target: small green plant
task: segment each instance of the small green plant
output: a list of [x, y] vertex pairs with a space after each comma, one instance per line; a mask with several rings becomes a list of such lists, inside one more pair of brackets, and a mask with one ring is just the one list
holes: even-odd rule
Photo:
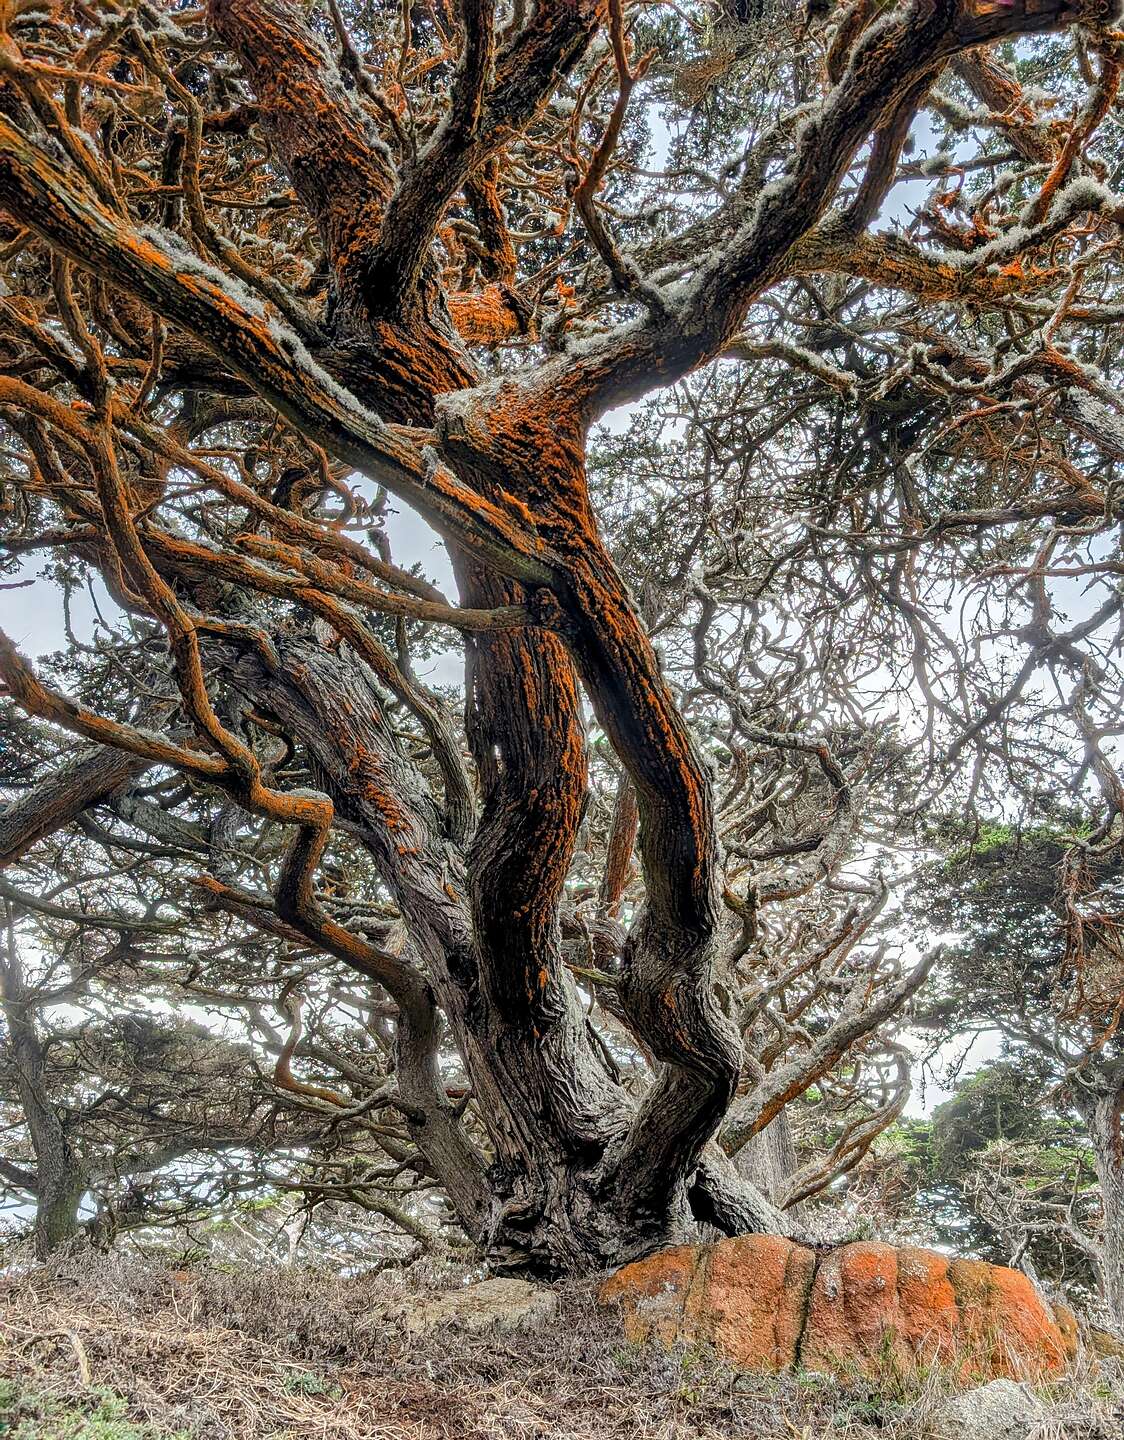
[[848, 1230], [845, 1237], [844, 1243], [852, 1243], [876, 1239], [876, 1228], [872, 1217], [866, 1216], [860, 1216]]
[[631, 1342], [627, 1345], [613, 1347], [611, 1354], [612, 1361], [621, 1370], [627, 1372], [636, 1369], [644, 1357], [644, 1346], [639, 1342]]
[[709, 1347], [693, 1346], [679, 1351], [678, 1356], [682, 1379], [677, 1392], [680, 1399], [689, 1405], [697, 1405], [703, 1402], [715, 1379], [715, 1359], [713, 1351]]
[[24, 1387], [14, 1380], [0, 1379], [0, 1435], [6, 1440], [190, 1440], [186, 1431], [160, 1431], [145, 1423], [128, 1420], [126, 1402], [113, 1392], [102, 1389], [94, 1390], [82, 1401], [59, 1401], [39, 1394]]
[[287, 1393], [305, 1396], [320, 1396], [336, 1399], [341, 1398], [343, 1393], [338, 1385], [311, 1372], [302, 1371], [287, 1376], [283, 1383], [283, 1388]]

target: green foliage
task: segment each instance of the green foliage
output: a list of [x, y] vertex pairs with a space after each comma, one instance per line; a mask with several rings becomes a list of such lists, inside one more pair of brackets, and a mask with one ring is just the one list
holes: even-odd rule
[[[924, 941], [937, 934], [953, 936], [918, 1019], [930, 1031], [949, 1036], [989, 1021], [1005, 1031], [1010, 1044], [1022, 1051], [1021, 1036], [1041, 1032], [1050, 1037], [1065, 1008], [1062, 1002], [1072, 978], [1067, 964], [1060, 885], [1062, 861], [1071, 842], [1091, 833], [1089, 815], [1057, 808], [1048, 823], [1024, 827], [994, 820], [971, 826], [948, 816], [931, 829], [929, 840], [943, 853], [915, 874], [907, 902], [915, 934]], [[1097, 859], [1091, 879], [1101, 886], [1119, 882], [1122, 861], [1118, 853]], [[1084, 1050], [1088, 1038], [1077, 1018], [1072, 1044]]]
[[968, 835], [963, 835], [963, 827], [944, 821], [934, 835], [947, 846], [952, 845], [944, 864], [946, 874], [954, 874], [953, 867], [975, 861], [977, 867], [994, 865], [997, 861], [1014, 860], [1026, 870], [1053, 866], [1060, 860], [1065, 847], [1073, 838], [1085, 838], [1093, 829], [1086, 816], [1075, 814], [1069, 818], [1071, 823], [1043, 824], [1027, 827], [987, 820], [976, 823]]
[[126, 1402], [110, 1391], [101, 1389], [92, 1391], [85, 1402], [65, 1402], [44, 1396], [24, 1387], [14, 1380], [0, 1378], [0, 1433], [8, 1440], [188, 1440], [187, 1431], [167, 1432], [128, 1419]]
[[287, 1376], [283, 1387], [288, 1393], [306, 1396], [323, 1396], [328, 1398], [337, 1399], [342, 1397], [343, 1392], [339, 1386], [311, 1372], [301, 1371]]
[[1044, 1109], [1044, 1076], [1034, 1063], [1002, 1061], [980, 1069], [964, 1081], [954, 1096], [933, 1111], [929, 1152], [929, 1176], [938, 1181], [955, 1181], [980, 1152], [997, 1140], [1025, 1141], [1033, 1138], [1048, 1147], [1055, 1131], [1072, 1129], [1065, 1122], [1052, 1118]]

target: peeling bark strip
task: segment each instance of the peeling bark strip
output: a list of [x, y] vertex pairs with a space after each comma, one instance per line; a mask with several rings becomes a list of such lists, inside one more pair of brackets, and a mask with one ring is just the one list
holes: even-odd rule
[[[48, 688], [10, 642], [0, 638], [0, 675], [25, 711], [103, 746], [0, 816], [0, 838], [10, 859], [155, 762], [284, 836], [268, 897], [241, 890], [217, 864], [195, 882], [209, 903], [350, 969], [394, 1022], [393, 1100], [405, 1124], [396, 1139], [416, 1172], [444, 1188], [459, 1221], [494, 1265], [555, 1275], [603, 1268], [715, 1226], [731, 1234], [787, 1224], [728, 1158], [915, 993], [931, 960], [871, 991], [863, 980], [800, 1055], [748, 1081], [735, 1007], [719, 997], [723, 838], [709, 765], [595, 518], [586, 472], [587, 427], [609, 406], [669, 383], [722, 354], [795, 363], [841, 396], [859, 396], [854, 375], [801, 348], [740, 335], [751, 301], [776, 280], [830, 270], [933, 299], [997, 303], [1024, 287], [1006, 268], [929, 259], [910, 242], [862, 233], [894, 184], [912, 120], [949, 61], [986, 100], [1017, 112], [1019, 92], [977, 47], [1117, 13], [1104, 0], [913, 0], [870, 19], [859, 5], [831, 44], [828, 93], [801, 112], [782, 168], [774, 150], [748, 156], [710, 214], [645, 252], [621, 253], [598, 200], [646, 62], [630, 49], [639, 11], [597, 0], [540, 0], [501, 19], [492, 0], [462, 0], [412, 47], [410, 6], [361, 59], [334, 0], [327, 21], [294, 0], [210, 0], [204, 14], [142, 7], [73, 52], [73, 74], [6, 36], [0, 87], [0, 202], [16, 227], [3, 235], [6, 259], [34, 256], [0, 306], [0, 341], [21, 359], [0, 390], [36, 505], [51, 505], [57, 529], [25, 538], [95, 564], [120, 603], [163, 628], [167, 685], [178, 691], [177, 739], [111, 718]], [[773, 1361], [815, 1350], [819, 1314], [875, 1278], [910, 1322], [914, 1279], [905, 1260], [855, 1247], [826, 1261], [779, 1241], [683, 1259], [684, 1297], [738, 1285], [743, 1262], [771, 1278]], [[582, 972], [563, 944], [584, 922], [569, 888], [590, 788], [582, 690], [614, 752], [623, 780], [600, 902], [604, 936], [619, 920], [636, 842], [644, 882], [626, 936]], [[450, 547], [462, 607], [374, 553], [387, 539], [345, 482], [355, 470], [418, 510]], [[1020, 132], [1019, 153], [1053, 167], [1033, 211], [1035, 242], [1052, 242], [1085, 211], [1053, 206], [1079, 146], [1105, 115], [1118, 75], [1107, 51], [1091, 102], [1065, 144]], [[392, 948], [331, 907], [319, 873], [341, 829], [360, 847], [406, 938]], [[411, 671], [408, 623], [450, 626], [466, 636], [466, 758], [452, 717]], [[640, 1093], [590, 1021], [573, 973], [614, 993], [612, 1016], [655, 1075]], [[589, 242], [612, 282], [614, 307], [595, 303], [568, 336], [563, 262]], [[548, 155], [559, 214], [572, 208], [586, 227], [576, 244], [507, 221], [546, 185], [533, 167]], [[230, 200], [230, 159], [268, 176], [250, 200]], [[973, 1321], [951, 1269], [949, 1323], [967, 1346]], [[441, 1069], [449, 1045], [464, 1063], [464, 1105], [453, 1105]], [[289, 230], [241, 230], [232, 210], [291, 215]], [[579, 97], [570, 122], [544, 119], [563, 80]], [[160, 114], [168, 122], [166, 154], [138, 156]], [[677, 286], [658, 283], [663, 265], [688, 256], [692, 274]], [[293, 768], [268, 758], [257, 732], [277, 737]], [[134, 97], [111, 124], [99, 117], [117, 92]], [[607, 119], [581, 107], [616, 86]], [[759, 896], [729, 902], [749, 928]], [[839, 186], [866, 152], [846, 209]], [[1119, 1150], [1119, 1103], [1101, 1125]], [[527, 339], [496, 358], [471, 347]], [[602, 139], [585, 159], [589, 121]], [[136, 796], [121, 812], [142, 823]]]
[[619, 1306], [626, 1336], [634, 1342], [654, 1339], [667, 1346], [710, 1344], [737, 1369], [775, 1373], [796, 1368], [848, 1377], [857, 1373], [901, 1375], [938, 1365], [970, 1384], [997, 1378], [1044, 1379], [1062, 1372], [1076, 1356], [1076, 1328], [1066, 1307], [1048, 1308], [1023, 1273], [981, 1262], [951, 1260], [933, 1251], [867, 1242], [849, 1244], [823, 1255], [777, 1236], [749, 1235], [705, 1247], [681, 1246], [623, 1267], [600, 1290], [601, 1303]]

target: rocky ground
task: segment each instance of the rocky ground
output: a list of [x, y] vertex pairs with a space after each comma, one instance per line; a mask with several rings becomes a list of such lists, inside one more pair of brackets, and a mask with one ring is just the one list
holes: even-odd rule
[[554, 1440], [708, 1440], [729, 1436], [761, 1440], [951, 1440], [1117, 1440], [1124, 1434], [1124, 1364], [1084, 1355], [1069, 1376], [1035, 1388], [1004, 1380], [956, 1399], [939, 1370], [903, 1380], [891, 1373], [848, 1381], [814, 1375], [739, 1376], [703, 1347], [632, 1344], [623, 1338], [617, 1315], [597, 1308], [590, 1287], [567, 1286], [529, 1297], [525, 1315], [513, 1314], [511, 1293], [491, 1286], [465, 1311], [461, 1298], [472, 1277], [444, 1272], [342, 1279], [302, 1270], [175, 1271], [134, 1260], [86, 1257], [0, 1281], [0, 1433], [8, 1440], [467, 1440], [544, 1437]]

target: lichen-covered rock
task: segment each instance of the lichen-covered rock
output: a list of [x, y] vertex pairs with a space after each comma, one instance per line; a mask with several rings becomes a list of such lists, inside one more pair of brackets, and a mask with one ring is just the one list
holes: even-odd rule
[[1048, 1310], [1028, 1278], [1019, 1271], [978, 1261], [953, 1260], [949, 1265], [949, 1278], [955, 1293], [961, 1321], [961, 1344], [971, 1371], [982, 1379], [992, 1376], [1014, 1378], [1054, 1373], [1064, 1369], [1067, 1362], [1067, 1344], [1052, 1310]]
[[949, 1278], [947, 1257], [930, 1250], [913, 1247], [903, 1247], [897, 1250], [897, 1290], [902, 1312], [904, 1334], [913, 1355], [925, 1364], [955, 1351], [959, 1322], [955, 1293]]
[[799, 1358], [803, 1368], [824, 1373], [865, 1369], [870, 1357], [899, 1371], [908, 1368], [911, 1359], [897, 1286], [897, 1252], [889, 1246], [864, 1243], [849, 1245], [823, 1256], [816, 1268]]
[[698, 1248], [691, 1246], [679, 1246], [659, 1252], [647, 1258], [624, 1267], [607, 1281], [600, 1294], [604, 1303], [620, 1299], [623, 1326], [626, 1338], [635, 1342], [655, 1339], [669, 1346], [674, 1344], [683, 1327], [683, 1314], [688, 1294], [698, 1268]]
[[743, 1236], [715, 1248], [707, 1264], [697, 1267], [698, 1282], [692, 1286], [684, 1308], [684, 1322], [702, 1331], [731, 1362], [741, 1369], [778, 1371], [794, 1365], [813, 1277], [815, 1254], [776, 1236]]
[[494, 1329], [505, 1331], [546, 1323], [555, 1318], [558, 1310], [558, 1299], [551, 1291], [518, 1279], [495, 1277], [455, 1290], [434, 1294], [411, 1295], [384, 1311], [379, 1318], [399, 1326], [408, 1334], [422, 1334], [446, 1327], [474, 1333]]
[[619, 1304], [627, 1337], [634, 1340], [655, 1339], [667, 1345], [710, 1343], [738, 1369], [771, 1371], [800, 1368], [834, 1374], [908, 1372], [936, 1363], [956, 1372], [966, 1382], [1005, 1377], [1037, 1379], [1063, 1370], [1076, 1349], [1076, 1325], [1070, 1312], [1052, 1313], [1022, 1273], [978, 1262], [954, 1261], [928, 1250], [871, 1243], [849, 1244], [822, 1255], [781, 1237], [749, 1235], [706, 1246], [678, 1247], [621, 1268], [601, 1289], [602, 1302]]
[[710, 1342], [738, 1368], [774, 1372], [794, 1366], [803, 1329], [816, 1260], [814, 1252], [781, 1237], [746, 1235], [711, 1246], [683, 1246], [661, 1252], [619, 1269], [601, 1288], [602, 1303], [619, 1303], [626, 1337], [635, 1341], [655, 1339], [665, 1344]]

